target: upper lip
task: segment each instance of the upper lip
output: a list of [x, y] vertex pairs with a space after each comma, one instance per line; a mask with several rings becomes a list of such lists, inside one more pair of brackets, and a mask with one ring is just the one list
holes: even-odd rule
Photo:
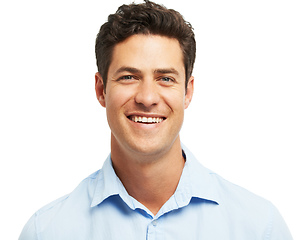
[[148, 117], [155, 118], [163, 118], [165, 119], [166, 117], [164, 115], [156, 113], [152, 113], [136, 112], [129, 112], [131, 113], [127, 113], [126, 116], [129, 117], [134, 116], [145, 117], [150, 118]]

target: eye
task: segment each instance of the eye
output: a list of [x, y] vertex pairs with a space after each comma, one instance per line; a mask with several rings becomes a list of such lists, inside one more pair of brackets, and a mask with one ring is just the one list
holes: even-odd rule
[[134, 79], [134, 77], [130, 75], [125, 75], [127, 76], [123, 76], [118, 79], [120, 80], [130, 80]]
[[128, 84], [133, 83], [137, 80], [139, 79], [135, 76], [131, 75], [125, 75], [120, 77], [117, 79], [117, 82], [121, 82], [123, 84]]
[[162, 80], [164, 82], [169, 82], [173, 81], [171, 78], [167, 77], [163, 77]]
[[161, 84], [166, 85], [166, 86], [171, 85], [175, 83], [175, 79], [174, 79], [171, 77], [161, 77], [159, 80]]

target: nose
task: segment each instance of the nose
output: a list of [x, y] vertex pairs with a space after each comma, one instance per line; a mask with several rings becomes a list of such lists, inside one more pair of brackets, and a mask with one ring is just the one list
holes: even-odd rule
[[137, 92], [135, 98], [135, 102], [139, 104], [141, 104], [148, 108], [154, 105], [157, 105], [160, 100], [160, 96], [158, 90], [158, 85], [157, 87], [153, 80], [144, 80], [139, 84]]

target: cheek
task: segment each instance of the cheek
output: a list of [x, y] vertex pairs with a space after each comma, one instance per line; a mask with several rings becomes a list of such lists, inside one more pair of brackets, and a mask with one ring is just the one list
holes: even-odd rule
[[184, 111], [185, 105], [185, 96], [183, 92], [181, 91], [168, 91], [167, 93], [163, 95], [164, 100], [168, 106], [172, 109], [173, 112], [179, 112]]
[[133, 95], [131, 90], [128, 90], [119, 86], [113, 88], [107, 89], [106, 94], [105, 102], [106, 106], [106, 110], [108, 115], [117, 115], [119, 112], [121, 107], [125, 105], [132, 97]]
[[123, 105], [124, 101], [124, 96], [115, 92], [108, 92], [107, 91], [105, 100], [106, 106], [106, 113], [108, 124], [112, 132], [117, 132], [120, 128], [118, 127], [122, 125], [120, 123], [121, 121], [121, 106]]

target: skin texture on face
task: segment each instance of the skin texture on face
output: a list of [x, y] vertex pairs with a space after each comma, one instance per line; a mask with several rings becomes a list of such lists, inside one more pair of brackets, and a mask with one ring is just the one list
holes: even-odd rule
[[185, 86], [185, 71], [182, 52], [178, 40], [156, 35], [134, 35], [114, 47], [112, 59], [109, 69], [107, 83], [105, 88], [100, 74], [96, 73], [96, 94], [101, 105], [106, 108], [107, 117], [111, 132], [111, 158], [115, 172], [129, 194], [145, 206], [155, 215], [167, 200], [174, 194], [184, 167], [185, 162], [182, 156], [179, 134], [184, 118], [184, 110], [188, 107], [193, 95], [193, 76], [189, 79], [186, 91]]
[[174, 145], [180, 145], [179, 134], [183, 121], [184, 115], [184, 111], [188, 106], [191, 100], [193, 92], [193, 78], [190, 77], [186, 92], [185, 87], [185, 70], [183, 60], [183, 55], [179, 43], [176, 39], [155, 35], [134, 35], [115, 46], [113, 53], [112, 61], [109, 68], [106, 88], [104, 88], [102, 79], [99, 73], [96, 74], [96, 88], [97, 96], [101, 104], [106, 110], [109, 125], [112, 133], [111, 138], [112, 150], [114, 149], [124, 155], [142, 156], [140, 161], [144, 161], [144, 159], [155, 159], [169, 152]]

